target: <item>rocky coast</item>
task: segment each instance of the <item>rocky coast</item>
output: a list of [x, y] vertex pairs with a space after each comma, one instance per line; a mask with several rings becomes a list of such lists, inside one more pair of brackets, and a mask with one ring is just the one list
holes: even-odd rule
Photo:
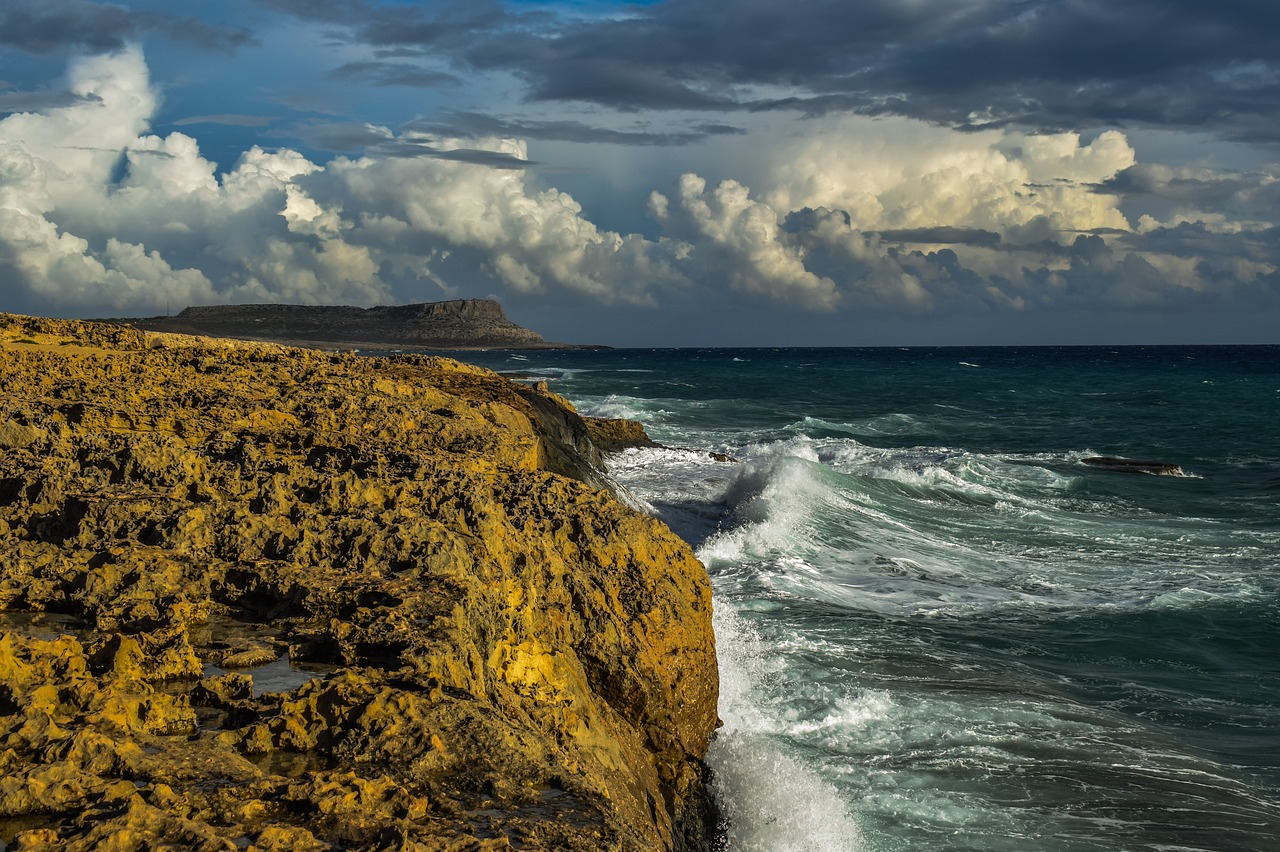
[[[154, 332], [115, 325], [0, 315], [0, 842], [17, 849], [148, 849], [697, 850], [711, 847], [716, 820], [702, 759], [716, 725], [717, 677], [709, 580], [691, 550], [661, 524], [624, 505], [611, 492], [589, 427], [564, 398], [451, 360], [422, 356], [376, 358]], [[596, 435], [628, 434], [632, 427], [593, 424]]]

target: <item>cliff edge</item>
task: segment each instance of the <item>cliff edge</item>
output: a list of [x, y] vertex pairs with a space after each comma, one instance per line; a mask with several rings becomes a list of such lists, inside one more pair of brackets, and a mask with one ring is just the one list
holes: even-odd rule
[[269, 345], [149, 333], [119, 326], [0, 315], [0, 658], [0, 841], [18, 849], [371, 849], [690, 850], [708, 848], [714, 819], [701, 761], [716, 723], [717, 678], [708, 578], [688, 547], [661, 525], [592, 485], [594, 446], [571, 405], [559, 397], [450, 360], [420, 356], [370, 359]]
[[374, 349], [571, 348], [566, 344], [550, 343], [535, 332], [509, 321], [499, 303], [493, 300], [465, 299], [430, 303], [372, 307], [257, 304], [188, 307], [172, 317], [118, 320], [141, 330], [278, 342], [299, 345]]

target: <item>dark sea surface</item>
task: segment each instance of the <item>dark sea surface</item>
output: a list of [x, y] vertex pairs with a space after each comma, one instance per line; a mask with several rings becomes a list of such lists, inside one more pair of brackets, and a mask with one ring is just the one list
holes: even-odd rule
[[[709, 757], [735, 850], [1280, 850], [1280, 347], [1129, 347], [1121, 348], [994, 348], [659, 350], [459, 353], [464, 360], [549, 381], [584, 413], [642, 420], [658, 442], [683, 449], [629, 451], [609, 457], [610, 471], [636, 504], [661, 517], [694, 546], [710, 572], [715, 592], [724, 725]], [[1103, 455], [1177, 463], [1183, 476], [1126, 473], [1090, 466], [1083, 459]], [[707, 451], [728, 452], [736, 462], [715, 461]]]

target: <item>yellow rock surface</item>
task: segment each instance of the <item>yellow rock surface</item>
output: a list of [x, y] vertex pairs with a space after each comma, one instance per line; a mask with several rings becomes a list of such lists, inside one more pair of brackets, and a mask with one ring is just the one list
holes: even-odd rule
[[[622, 505], [603, 485], [599, 451], [567, 401], [474, 367], [432, 357], [365, 358], [259, 344], [155, 334], [109, 325], [0, 315], [0, 805], [14, 848], [339, 848], [652, 850], [705, 848], [712, 816], [701, 760], [715, 726], [717, 682], [708, 577], [689, 549], [662, 525]], [[294, 679], [273, 686], [271, 671]]]

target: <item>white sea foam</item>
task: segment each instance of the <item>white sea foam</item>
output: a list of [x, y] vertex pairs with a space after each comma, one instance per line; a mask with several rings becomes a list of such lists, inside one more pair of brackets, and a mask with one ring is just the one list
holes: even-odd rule
[[816, 452], [807, 440], [798, 439], [757, 449], [756, 457], [742, 465], [724, 493], [722, 502], [730, 508], [735, 526], [704, 543], [700, 552], [704, 558], [729, 562], [766, 555], [782, 547], [802, 548], [811, 531], [809, 525], [818, 507], [831, 502], [835, 496], [821, 481], [815, 466], [818, 461]]
[[654, 400], [646, 400], [615, 394], [611, 394], [599, 399], [582, 401], [579, 406], [583, 414], [596, 417], [644, 420], [661, 414], [661, 410], [653, 405]]
[[865, 847], [861, 828], [848, 810], [838, 791], [805, 762], [786, 754], [772, 738], [787, 727], [762, 708], [756, 688], [778, 662], [769, 660], [759, 636], [731, 609], [717, 605], [715, 623], [721, 679], [720, 714], [724, 722], [707, 757], [714, 776], [714, 791], [728, 823], [728, 852], [861, 852]]
[[[1108, 498], [1077, 499], [1078, 478], [1050, 468], [1068, 463], [1066, 455], [1006, 457], [928, 447], [883, 450], [846, 438], [795, 438], [745, 448], [746, 463], [721, 467], [715, 477], [705, 477], [688, 458], [665, 458], [666, 463], [686, 470], [676, 511], [697, 523], [674, 522], [692, 543], [723, 585], [756, 599], [752, 606], [774, 606], [786, 599], [821, 601], [857, 610], [930, 617], [1015, 610], [1190, 609], [1224, 597], [1248, 598], [1258, 583], [1239, 576], [1230, 560], [1211, 558], [1191, 564], [1183, 553], [1225, 554], [1227, 542], [1189, 541], [1181, 524], [1164, 531], [1162, 521], [1141, 507], [1117, 505]], [[664, 485], [656, 481], [645, 491], [659, 494], [679, 480], [668, 467]], [[1168, 585], [1153, 592], [1150, 578], [1168, 573]], [[718, 496], [709, 494], [715, 480], [723, 484]], [[1149, 566], [1134, 580], [1134, 565]], [[998, 539], [991, 536], [995, 523], [1002, 529]], [[1183, 566], [1170, 574], [1163, 564]]]
[[627, 487], [629, 494], [644, 506], [644, 511], [659, 517], [685, 540], [696, 546], [716, 531], [724, 510], [720, 498], [738, 465], [717, 459], [706, 452], [685, 449], [663, 448], [633, 448], [607, 456], [606, 464], [613, 478]]
[[813, 734], [848, 736], [853, 732], [864, 729], [868, 724], [882, 719], [889, 713], [892, 703], [885, 691], [872, 691], [848, 698], [841, 699], [834, 701], [831, 710], [820, 719], [797, 720], [790, 727], [790, 733], [794, 736], [801, 736]]

